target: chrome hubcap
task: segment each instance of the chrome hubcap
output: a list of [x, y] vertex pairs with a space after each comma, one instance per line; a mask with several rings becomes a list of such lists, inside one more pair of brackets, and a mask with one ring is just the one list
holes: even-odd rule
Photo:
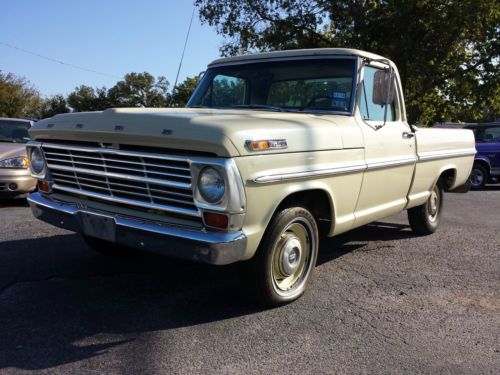
[[481, 171], [477, 169], [473, 169], [471, 175], [471, 183], [476, 186], [477, 186], [483, 183], [484, 177]]
[[294, 273], [297, 269], [300, 263], [302, 251], [300, 240], [294, 236], [289, 236], [289, 239], [284, 244], [281, 252], [280, 263], [280, 269], [281, 273], [285, 276], [289, 276]]
[[431, 221], [435, 221], [438, 215], [439, 208], [440, 202], [440, 192], [438, 187], [436, 186], [431, 193], [431, 194], [428, 201], [428, 210], [427, 208], [429, 218]]
[[311, 253], [312, 249], [315, 245], [314, 240], [311, 236], [312, 229], [309, 223], [301, 217], [287, 226], [276, 243], [273, 253], [273, 259], [272, 272], [274, 288], [278, 294], [285, 296], [293, 295], [296, 292], [304, 285], [307, 275], [310, 271], [312, 266]]

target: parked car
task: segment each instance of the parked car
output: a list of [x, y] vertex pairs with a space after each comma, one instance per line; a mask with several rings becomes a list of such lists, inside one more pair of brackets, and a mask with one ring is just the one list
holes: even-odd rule
[[470, 129], [474, 132], [475, 137], [477, 154], [476, 154], [473, 167], [470, 178], [471, 182], [471, 187], [474, 189], [482, 189], [486, 183], [495, 183], [499, 182], [500, 174], [500, 123], [484, 123], [482, 124], [470, 124], [464, 127]]
[[33, 140], [28, 146], [32, 172], [39, 180], [39, 192], [30, 194], [29, 202], [35, 217], [54, 225], [80, 233], [91, 247], [102, 252], [116, 250], [116, 244], [219, 265], [247, 260], [249, 285], [261, 301], [269, 305], [283, 304], [301, 297], [314, 270], [321, 236], [333, 236], [407, 209], [410, 225], [416, 234], [427, 235], [436, 232], [441, 220], [444, 191], [467, 191], [475, 153], [473, 132], [469, 130], [415, 128], [407, 123], [401, 84], [395, 64], [382, 56], [354, 49], [320, 49], [275, 52], [219, 59], [211, 63], [185, 109], [119, 108], [100, 112], [64, 114], [40, 121], [30, 130]]
[[21, 197], [36, 189], [36, 179], [31, 176], [29, 168], [29, 162], [26, 151], [26, 143], [30, 140], [28, 131], [34, 122], [30, 120], [10, 118], [0, 118], [0, 198], [11, 197]]

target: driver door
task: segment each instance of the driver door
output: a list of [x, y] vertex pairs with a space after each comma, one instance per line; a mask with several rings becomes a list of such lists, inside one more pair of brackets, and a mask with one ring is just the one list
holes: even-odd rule
[[365, 65], [358, 104], [357, 121], [362, 130], [365, 144], [365, 158], [367, 165], [367, 169], [364, 174], [361, 190], [355, 213], [355, 226], [359, 226], [403, 210], [407, 203], [407, 197], [412, 181], [416, 160], [415, 138], [408, 124], [403, 121], [401, 107], [402, 99], [396, 88], [393, 103], [387, 107], [387, 120], [384, 126], [384, 107], [373, 103], [374, 74], [379, 68]]

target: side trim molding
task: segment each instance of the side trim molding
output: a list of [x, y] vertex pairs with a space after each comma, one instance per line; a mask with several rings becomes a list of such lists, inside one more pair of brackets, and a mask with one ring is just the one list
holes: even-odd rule
[[427, 161], [458, 157], [474, 156], [476, 153], [476, 149], [460, 149], [462, 150], [442, 151], [434, 151], [422, 152], [418, 153], [418, 157], [419, 161]]

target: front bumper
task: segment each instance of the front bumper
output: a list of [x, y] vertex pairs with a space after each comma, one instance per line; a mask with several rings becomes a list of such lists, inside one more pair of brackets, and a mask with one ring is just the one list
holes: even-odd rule
[[133, 218], [118, 215], [87, 208], [81, 208], [77, 204], [58, 201], [40, 193], [32, 193], [28, 198], [28, 202], [35, 217], [52, 225], [75, 232], [85, 234], [86, 226], [84, 222], [88, 216], [97, 217], [104, 217], [111, 220], [113, 225], [112, 235], [104, 233], [105, 239], [121, 245], [180, 258], [219, 265], [233, 263], [243, 259], [246, 251], [247, 239], [242, 231], [230, 232], [214, 232], [199, 230], [195, 230], [185, 227]]

